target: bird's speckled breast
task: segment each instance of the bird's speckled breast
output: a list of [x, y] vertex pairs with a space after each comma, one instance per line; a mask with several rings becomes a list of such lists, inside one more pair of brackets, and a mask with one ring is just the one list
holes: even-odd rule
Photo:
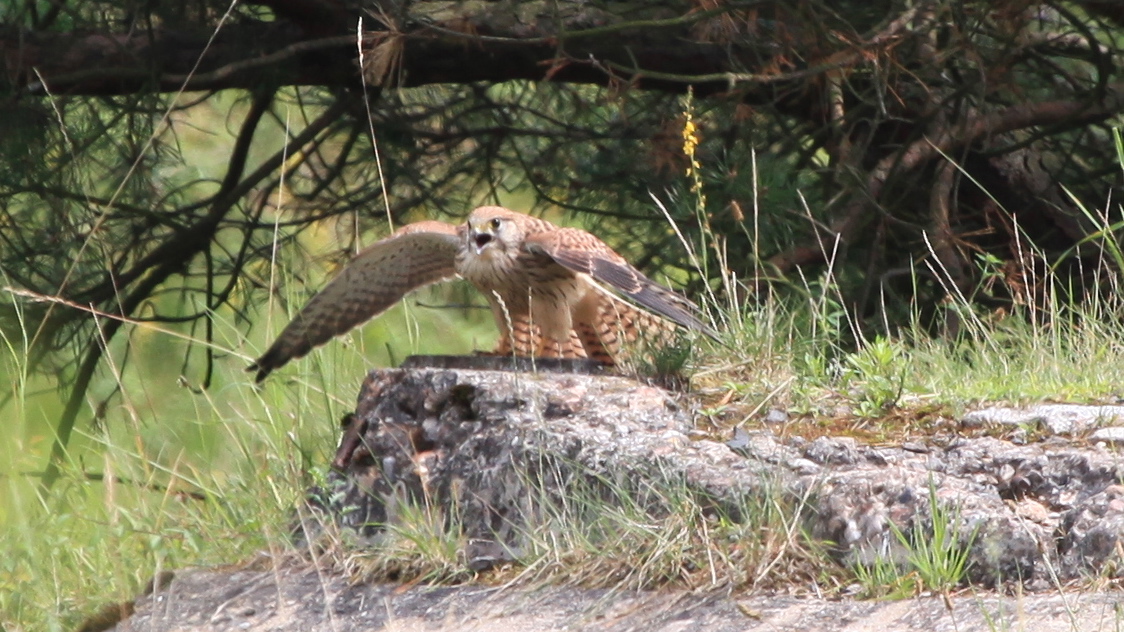
[[486, 294], [496, 291], [506, 293], [517, 287], [524, 288], [530, 284], [525, 272], [518, 264], [517, 253], [491, 251], [485, 256], [478, 255], [469, 248], [462, 248], [456, 256], [455, 265], [456, 272]]
[[[547, 258], [522, 251], [510, 252], [493, 251], [487, 256], [481, 256], [467, 248], [459, 252], [456, 259], [456, 272], [475, 286], [491, 301], [494, 292], [500, 295], [508, 309], [518, 312], [526, 312], [533, 304], [535, 312], [569, 309], [568, 303], [585, 293], [578, 290], [583, 283], [574, 274]], [[547, 316], [540, 313], [539, 317]]]

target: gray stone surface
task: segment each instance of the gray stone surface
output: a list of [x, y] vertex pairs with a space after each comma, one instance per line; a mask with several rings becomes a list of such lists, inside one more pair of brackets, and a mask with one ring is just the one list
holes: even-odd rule
[[741, 596], [717, 593], [605, 591], [562, 587], [523, 589], [483, 586], [438, 587], [353, 584], [342, 577], [306, 567], [283, 567], [260, 571], [181, 571], [168, 588], [138, 600], [136, 615], [111, 629], [121, 632], [226, 632], [230, 631], [311, 632], [548, 632], [563, 631], [730, 632], [752, 630], [776, 632], [851, 632], [866, 631], [987, 632], [1032, 629], [1036, 632], [1091, 632], [1121, 629], [1124, 619], [1118, 605], [1124, 594], [1112, 592], [1011, 596], [966, 593], [949, 597], [926, 596], [899, 601], [828, 600], [786, 595]]
[[1124, 406], [1108, 405], [1044, 404], [1018, 408], [1006, 407], [988, 407], [967, 413], [961, 421], [966, 427], [975, 427], [989, 425], [1002, 425], [1041, 429], [1055, 435], [1079, 435], [1104, 426], [1119, 425], [1124, 423]]
[[1090, 441], [1109, 443], [1118, 445], [1124, 442], [1124, 427], [1116, 426], [1099, 428], [1089, 434]]

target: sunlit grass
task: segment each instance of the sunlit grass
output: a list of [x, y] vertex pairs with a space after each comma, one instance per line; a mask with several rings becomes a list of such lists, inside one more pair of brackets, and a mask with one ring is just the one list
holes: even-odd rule
[[[256, 550], [286, 548], [295, 506], [319, 469], [325, 468], [334, 450], [338, 419], [352, 408], [365, 370], [417, 352], [465, 353], [475, 345], [489, 346], [486, 310], [468, 310], [469, 321], [457, 328], [466, 310], [422, 308], [412, 299], [362, 330], [349, 335], [276, 372], [258, 389], [243, 369], [287, 320], [287, 313], [275, 314], [272, 331], [255, 327], [252, 341], [244, 340], [240, 328], [229, 318], [218, 317], [215, 342], [219, 349], [209, 390], [200, 389], [203, 360], [198, 352], [184, 363], [185, 340], [134, 326], [127, 355], [122, 344], [115, 344], [88, 397], [89, 405], [72, 439], [62, 477], [44, 496], [37, 473], [43, 470], [62, 396], [47, 377], [29, 375], [20, 334], [5, 341], [0, 372], [12, 393], [0, 410], [10, 424], [0, 458], [0, 615], [0, 628], [7, 630], [67, 630], [107, 603], [131, 599], [160, 571], [196, 565], [226, 565], [252, 559]], [[438, 305], [455, 300], [454, 294], [420, 293], [421, 302]]]
[[681, 476], [663, 471], [657, 466], [641, 475], [596, 478], [578, 468], [575, 476], [557, 475], [556, 480], [570, 479], [560, 486], [544, 486], [541, 481], [529, 481], [531, 511], [521, 539], [519, 579], [536, 582], [561, 581], [615, 589], [656, 589], [669, 586], [694, 589], [774, 587], [809, 581], [829, 562], [824, 549], [805, 535], [801, 521], [805, 499], [791, 498], [779, 483], [763, 480], [761, 487], [730, 503], [710, 497], [686, 484]]
[[[1104, 402], [1119, 398], [1124, 380], [1124, 308], [1114, 250], [1108, 247], [1086, 290], [1076, 290], [1050, 268], [1025, 282], [1034, 285], [1008, 287], [1013, 302], [1005, 308], [984, 308], [956, 290], [933, 314], [916, 305], [895, 305], [893, 310], [910, 314], [904, 326], [853, 313], [844, 304], [834, 256], [816, 278], [800, 275], [797, 283], [758, 286], [733, 277], [725, 263], [724, 238], [707, 230], [698, 249], [684, 240], [687, 249], [719, 252], [718, 289], [698, 298], [723, 338], [717, 343], [698, 336], [691, 385], [703, 395], [705, 418], [722, 426], [753, 424], [775, 407], [800, 416], [854, 421], [856, 425], [883, 418], [896, 425], [912, 411], [940, 411], [954, 415], [980, 402], [1017, 404], [1043, 401]], [[976, 260], [981, 285], [1007, 282], [985, 257]], [[931, 265], [926, 278], [940, 278], [948, 273]], [[1034, 251], [1026, 256], [1040, 263], [1046, 258]], [[918, 271], [912, 276], [915, 287], [924, 275]], [[662, 210], [675, 229], [672, 212]]]
[[985, 402], [1020, 404], [1050, 401], [1101, 403], [1115, 401], [1124, 382], [1124, 318], [1115, 298], [1094, 296], [1081, 303], [1050, 303], [1039, 306], [1033, 319], [1023, 307], [1012, 313], [980, 313], [970, 330], [957, 336], [932, 335], [921, 326], [898, 330], [894, 336], [854, 337], [840, 330], [848, 315], [820, 317], [813, 308], [773, 298], [742, 313], [742, 319], [724, 331], [725, 345], [699, 340], [692, 387], [704, 396], [706, 416], [724, 426], [755, 423], [775, 407], [797, 416], [846, 418], [857, 423], [886, 418], [895, 423], [910, 411], [940, 408], [952, 416]]
[[854, 564], [852, 570], [861, 587], [860, 596], [878, 598], [906, 598], [926, 591], [937, 592], [947, 595], [961, 586], [967, 577], [969, 554], [977, 533], [974, 529], [964, 541], [959, 538], [961, 519], [960, 507], [947, 507], [940, 503], [935, 483], [930, 476], [928, 488], [928, 519], [915, 519], [913, 528], [906, 532], [891, 522], [889, 527], [895, 541], [886, 543], [886, 550], [866, 550]]

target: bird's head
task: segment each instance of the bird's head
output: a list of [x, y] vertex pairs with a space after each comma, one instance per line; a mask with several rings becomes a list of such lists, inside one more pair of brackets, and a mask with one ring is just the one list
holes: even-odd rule
[[518, 215], [502, 207], [486, 206], [475, 209], [469, 216], [467, 236], [469, 249], [479, 257], [490, 257], [507, 250], [520, 242], [523, 236], [522, 228], [517, 220]]

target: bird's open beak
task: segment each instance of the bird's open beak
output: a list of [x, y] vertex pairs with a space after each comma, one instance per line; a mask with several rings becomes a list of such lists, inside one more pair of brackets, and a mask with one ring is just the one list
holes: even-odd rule
[[491, 232], [473, 230], [471, 234], [471, 240], [475, 246], [476, 254], [478, 255], [482, 254], [486, 246], [494, 240], [494, 236]]

